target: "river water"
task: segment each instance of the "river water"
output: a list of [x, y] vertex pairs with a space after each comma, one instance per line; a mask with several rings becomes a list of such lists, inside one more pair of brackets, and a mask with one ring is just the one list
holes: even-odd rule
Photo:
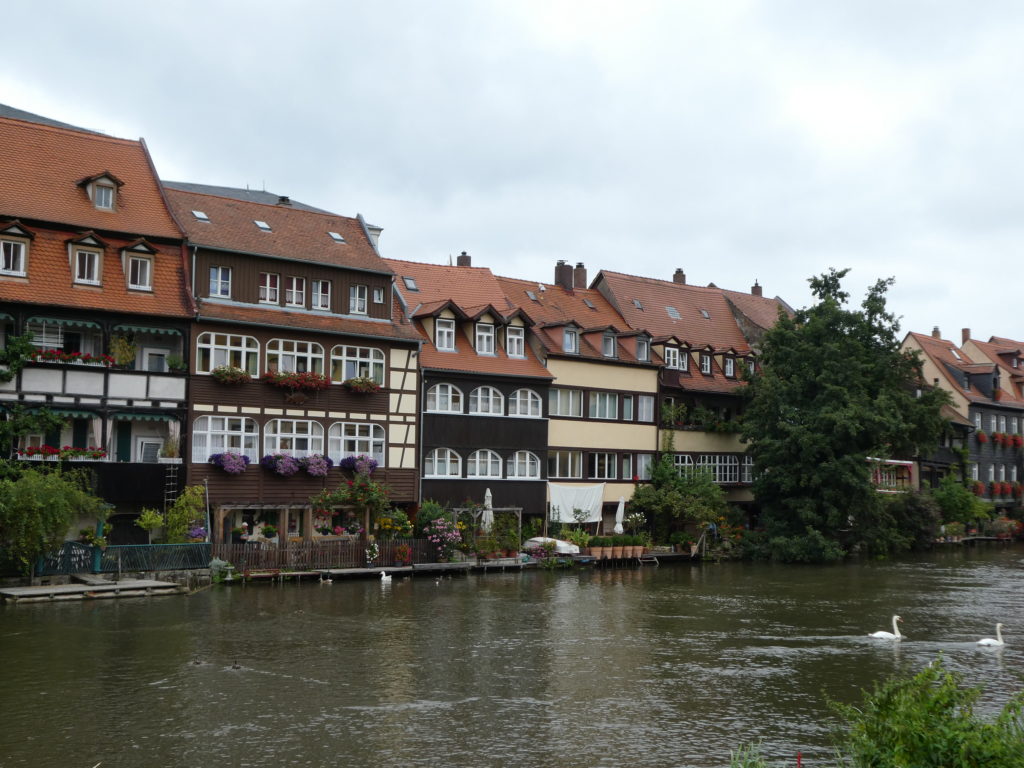
[[[477, 575], [399, 580], [214, 587], [191, 596], [10, 606], [0, 609], [0, 652], [6, 664], [0, 695], [0, 765], [7, 766], [344, 766], [723, 766], [739, 744], [760, 741], [765, 756], [792, 766], [800, 750], [806, 766], [833, 765], [827, 699], [857, 702], [860, 690], [895, 672], [915, 672], [942, 653], [948, 666], [985, 688], [981, 710], [994, 713], [1022, 684], [1015, 673], [1024, 670], [1024, 548], [1017, 545], [946, 551], [896, 562], [807, 567], [738, 563]], [[901, 613], [906, 640], [898, 644], [869, 640], [867, 632], [890, 628], [890, 614]], [[1008, 646], [1000, 651], [979, 650], [973, 641], [993, 634], [996, 620], [1006, 623]]]

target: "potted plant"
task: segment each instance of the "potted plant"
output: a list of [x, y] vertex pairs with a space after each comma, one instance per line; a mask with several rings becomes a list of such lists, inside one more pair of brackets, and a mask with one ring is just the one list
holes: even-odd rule
[[953, 521], [944, 524], [946, 539], [949, 542], [959, 542], [964, 534], [965, 530], [965, 527], [963, 523], [957, 521]]
[[275, 525], [271, 524], [263, 524], [261, 532], [262, 537], [268, 540], [272, 540], [276, 539], [278, 535], [278, 531]]
[[268, 384], [281, 388], [293, 390], [315, 391], [329, 388], [330, 380], [324, 374], [311, 371], [302, 372], [288, 371], [284, 372], [272, 371], [267, 371], [262, 378]]
[[169, 371], [176, 373], [186, 373], [188, 370], [188, 366], [184, 361], [182, 357], [177, 355], [169, 355], [165, 358], [165, 362]]
[[260, 461], [261, 466], [283, 477], [289, 477], [295, 474], [299, 471], [299, 463], [297, 459], [287, 454], [278, 453], [264, 456]]
[[221, 384], [228, 385], [237, 385], [251, 382], [252, 378], [249, 372], [242, 368], [229, 365], [224, 365], [213, 368], [210, 372], [210, 376], [216, 381]]
[[395, 546], [395, 560], [397, 566], [403, 566], [411, 564], [412, 560], [412, 548], [409, 544], [403, 543]]
[[196, 543], [205, 542], [207, 537], [207, 531], [204, 525], [194, 521], [189, 528], [186, 537], [186, 541], [190, 543]]
[[163, 515], [156, 509], [144, 507], [138, 517], [133, 523], [147, 532], [147, 543], [151, 543], [152, 536], [152, 532], [162, 526], [164, 522]]
[[165, 440], [161, 448], [160, 454], [158, 457], [158, 462], [168, 464], [180, 464], [182, 460], [180, 456], [180, 451], [178, 441], [168, 437]]
[[590, 555], [597, 560], [601, 560], [604, 555], [604, 539], [598, 536], [591, 536], [589, 542], [589, 547]]
[[136, 360], [137, 347], [133, 340], [129, 337], [124, 335], [113, 335], [110, 341], [110, 354], [113, 358], [116, 365], [125, 368], [134, 368]]
[[987, 434], [983, 431], [979, 430], [976, 434], [977, 442], [980, 444], [984, 444], [988, 442], [988, 438]]
[[220, 468], [225, 472], [229, 474], [236, 475], [243, 473], [251, 462], [250, 458], [246, 455], [232, 452], [213, 453], [208, 459], [208, 463], [212, 464]]
[[381, 390], [381, 385], [371, 378], [362, 376], [357, 376], [344, 380], [342, 384], [349, 392], [363, 394], [375, 393]]
[[320, 454], [312, 454], [298, 460], [301, 468], [308, 474], [315, 477], [323, 477], [327, 476], [329, 470], [334, 464], [333, 460], [328, 456]]

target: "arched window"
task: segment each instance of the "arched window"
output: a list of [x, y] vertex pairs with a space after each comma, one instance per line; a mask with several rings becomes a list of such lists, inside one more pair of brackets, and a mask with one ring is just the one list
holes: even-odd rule
[[337, 462], [344, 458], [351, 456], [366, 455], [373, 457], [378, 463], [379, 468], [385, 465], [385, 431], [381, 425], [366, 423], [343, 423], [339, 422], [331, 425], [329, 432], [329, 456]]
[[379, 385], [384, 385], [385, 361], [384, 354], [381, 349], [340, 345], [334, 347], [331, 351], [331, 381], [338, 383], [357, 377], [371, 379]]
[[424, 477], [461, 477], [461, 457], [456, 452], [446, 448], [437, 448], [426, 455], [424, 463]]
[[450, 384], [441, 383], [429, 388], [426, 399], [426, 412], [463, 413], [463, 394], [460, 389]]
[[212, 454], [227, 452], [241, 453], [249, 456], [254, 461], [258, 460], [258, 425], [253, 419], [245, 417], [221, 416], [201, 416], [194, 421], [192, 432], [192, 463], [206, 463]]
[[259, 344], [255, 337], [207, 332], [199, 335], [197, 339], [196, 373], [207, 373], [220, 366], [228, 365], [244, 369], [253, 376], [259, 375]]
[[322, 374], [324, 367], [324, 353], [323, 348], [319, 343], [278, 339], [272, 339], [267, 344], [266, 355], [267, 369], [276, 372], [313, 372]]
[[466, 476], [478, 478], [502, 478], [501, 461], [500, 456], [494, 451], [487, 449], [482, 449], [471, 453], [467, 461], [467, 469]]
[[535, 392], [529, 389], [518, 389], [509, 397], [509, 416], [516, 416], [534, 418], [540, 418], [542, 415], [542, 402], [540, 396]]
[[506, 474], [507, 478], [528, 479], [540, 479], [540, 463], [538, 457], [531, 452], [523, 450], [517, 452], [508, 458], [507, 463], [507, 470]]
[[503, 397], [499, 390], [493, 387], [488, 386], [484, 386], [476, 389], [471, 392], [469, 400], [469, 413], [479, 415], [504, 415], [503, 401]]
[[318, 422], [310, 420], [296, 419], [274, 419], [267, 422], [264, 428], [264, 449], [266, 454], [286, 453], [295, 457], [302, 457], [312, 454], [323, 454], [323, 426]]

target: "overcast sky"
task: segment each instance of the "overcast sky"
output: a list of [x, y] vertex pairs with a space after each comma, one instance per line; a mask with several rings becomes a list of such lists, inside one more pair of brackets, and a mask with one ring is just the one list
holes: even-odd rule
[[775, 0], [771, 2], [448, 1], [176, 2], [39, 1], [7, 4], [0, 84], [0, 102], [69, 123], [147, 142], [162, 177], [171, 180], [261, 188], [346, 215], [361, 214], [384, 229], [381, 250], [389, 258], [443, 263], [463, 250], [499, 274], [551, 282], [556, 259], [661, 278], [682, 266], [690, 282], [747, 291], [754, 280], [795, 307], [811, 302], [806, 279], [831, 267], [853, 269], [846, 283], [856, 301], [877, 277], [895, 277], [889, 304], [907, 330], [929, 332], [934, 324], [956, 342], [965, 326], [978, 338], [1000, 335], [1024, 339], [1016, 284], [1024, 235], [1022, 146], [1024, 5], [1017, 2]]

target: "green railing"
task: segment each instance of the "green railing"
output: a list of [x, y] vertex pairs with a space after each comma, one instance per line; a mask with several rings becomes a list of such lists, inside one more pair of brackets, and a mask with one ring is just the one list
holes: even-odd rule
[[102, 550], [76, 541], [66, 541], [59, 550], [43, 557], [36, 569], [37, 575], [68, 575], [76, 573], [105, 573], [201, 569], [208, 567], [212, 556], [210, 543], [200, 543], [110, 546]]

